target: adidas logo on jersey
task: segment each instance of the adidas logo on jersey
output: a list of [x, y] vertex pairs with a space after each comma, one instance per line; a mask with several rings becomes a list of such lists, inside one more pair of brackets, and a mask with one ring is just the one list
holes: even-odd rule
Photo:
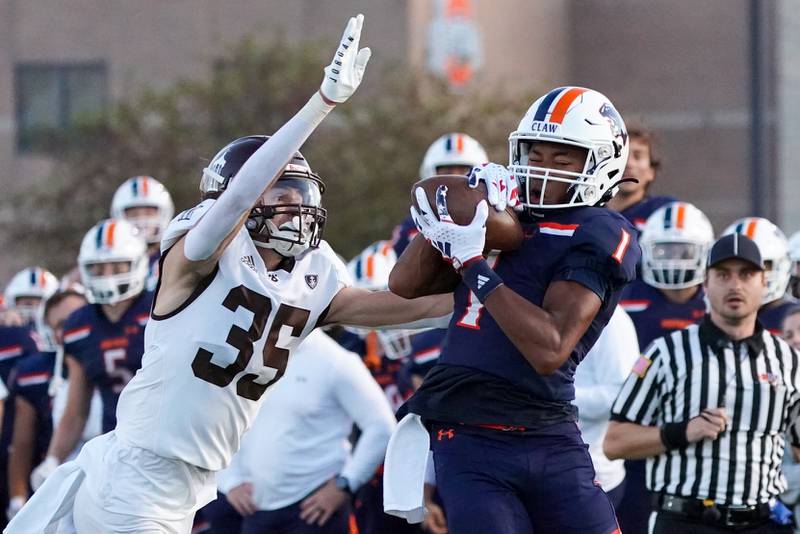
[[318, 275], [314, 274], [308, 274], [310, 275], [305, 275], [305, 281], [309, 288], [313, 290], [317, 285], [318, 281]]
[[247, 266], [254, 271], [257, 271], [255, 264], [254, 259], [252, 255], [246, 255], [241, 258], [242, 263], [243, 263]]
[[477, 288], [480, 289], [485, 285], [485, 283], [489, 281], [489, 278], [483, 275], [478, 274], [480, 275], [477, 275]]

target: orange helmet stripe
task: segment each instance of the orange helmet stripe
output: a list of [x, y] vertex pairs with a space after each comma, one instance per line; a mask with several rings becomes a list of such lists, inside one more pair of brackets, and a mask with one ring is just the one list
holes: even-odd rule
[[571, 104], [582, 94], [587, 91], [587, 89], [574, 87], [568, 90], [559, 98], [554, 107], [550, 117], [549, 122], [561, 124]]
[[143, 176], [141, 179], [143, 196], [148, 196], [149, 181], [147, 176]]
[[108, 248], [112, 248], [114, 240], [114, 235], [116, 223], [115, 221], [109, 221], [106, 225], [106, 232], [105, 243]]
[[749, 238], [753, 240], [758, 220], [754, 219], [751, 219], [748, 223], [745, 230], [745, 235]]
[[685, 213], [686, 209], [685, 208], [685, 204], [678, 204], [676, 226], [679, 230], [684, 228]]

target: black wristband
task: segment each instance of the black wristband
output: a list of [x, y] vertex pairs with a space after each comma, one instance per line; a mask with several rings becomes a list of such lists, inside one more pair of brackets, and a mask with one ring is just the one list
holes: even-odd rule
[[662, 426], [660, 430], [660, 437], [662, 442], [668, 450], [687, 447], [690, 444], [687, 437], [687, 433], [688, 421], [682, 421], [684, 422], [668, 423]]
[[463, 281], [476, 296], [481, 303], [500, 285], [503, 284], [503, 280], [491, 269], [485, 259], [479, 258], [469, 263], [461, 272]]

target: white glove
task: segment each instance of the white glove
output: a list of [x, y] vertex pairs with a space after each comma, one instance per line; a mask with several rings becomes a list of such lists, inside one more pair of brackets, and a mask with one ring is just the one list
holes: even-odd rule
[[436, 189], [436, 203], [438, 218], [431, 208], [424, 191], [421, 187], [415, 188], [415, 195], [419, 211], [412, 205], [410, 209], [412, 218], [417, 228], [431, 244], [435, 248], [441, 253], [444, 259], [452, 263], [455, 269], [459, 270], [471, 260], [482, 257], [485, 242], [486, 228], [485, 224], [488, 216], [488, 203], [484, 200], [477, 205], [475, 214], [471, 223], [465, 226], [455, 224], [449, 213], [446, 200], [447, 186], [441, 185]]
[[514, 208], [519, 204], [519, 192], [518, 181], [512, 172], [502, 165], [493, 163], [488, 163], [473, 168], [469, 176], [469, 187], [476, 188], [482, 180], [487, 186], [487, 200], [497, 211], [501, 211], [505, 210], [507, 206]]
[[21, 496], [16, 496], [10, 498], [8, 506], [6, 511], [7, 515], [7, 519], [10, 521], [22, 508], [26, 502], [26, 498]]
[[32, 490], [34, 491], [38, 490], [48, 477], [52, 475], [55, 470], [59, 467], [60, 463], [56, 457], [52, 456], [47, 456], [45, 460], [36, 467], [32, 472], [30, 477]]
[[336, 103], [341, 103], [347, 100], [355, 91], [361, 82], [366, 65], [370, 58], [371, 54], [370, 48], [358, 49], [364, 17], [362, 13], [350, 18], [343, 34], [341, 42], [331, 63], [325, 70], [325, 75], [319, 91], [325, 100]]

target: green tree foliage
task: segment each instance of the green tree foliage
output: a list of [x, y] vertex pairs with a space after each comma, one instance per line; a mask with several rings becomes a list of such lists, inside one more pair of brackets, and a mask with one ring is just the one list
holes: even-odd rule
[[[244, 135], [273, 133], [317, 90], [327, 58], [314, 43], [293, 47], [278, 43], [263, 48], [245, 40], [214, 66], [209, 79], [179, 83], [164, 91], [147, 90], [134, 99], [116, 103], [103, 122], [87, 123], [51, 147], [58, 160], [52, 177], [11, 199], [16, 213], [42, 213], [48, 216], [16, 218], [5, 225], [12, 238], [18, 241], [37, 235], [26, 247], [36, 260], [56, 272], [64, 272], [74, 265], [80, 240], [88, 229], [107, 214], [113, 191], [125, 178], [146, 173], [164, 182], [173, 195], [178, 212], [197, 203], [199, 177], [208, 160], [228, 141]], [[507, 161], [507, 136], [532, 100], [528, 95], [512, 97], [497, 91], [462, 96], [450, 94], [444, 86], [396, 66], [369, 66], [364, 88], [325, 121], [302, 150], [311, 164], [328, 184], [324, 202], [329, 214], [325, 237], [347, 259], [375, 240], [389, 238], [394, 225], [407, 215], [410, 187], [418, 178], [418, 168], [425, 150], [436, 137], [449, 131], [465, 131], [484, 143], [494, 161]]]

